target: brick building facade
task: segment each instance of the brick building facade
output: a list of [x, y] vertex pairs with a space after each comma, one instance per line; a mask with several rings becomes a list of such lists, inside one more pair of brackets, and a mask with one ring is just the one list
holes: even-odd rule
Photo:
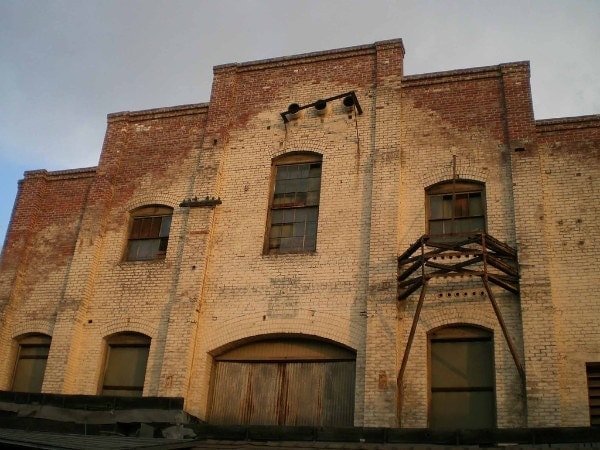
[[3, 251], [0, 287], [0, 391], [26, 390], [65, 394], [183, 397], [186, 412], [209, 423], [402, 427], [583, 427], [600, 420], [593, 384], [600, 371], [600, 307], [594, 295], [600, 284], [596, 267], [600, 234], [598, 201], [600, 116], [534, 120], [527, 62], [410, 76], [403, 75], [403, 41], [393, 40], [358, 47], [216, 67], [210, 103], [111, 114], [98, 167], [54, 172], [30, 171], [21, 182]]

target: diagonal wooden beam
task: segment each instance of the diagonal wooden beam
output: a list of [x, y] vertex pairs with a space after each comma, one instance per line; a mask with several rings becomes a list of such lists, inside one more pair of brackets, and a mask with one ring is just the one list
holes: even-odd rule
[[525, 381], [525, 373], [524, 368], [519, 359], [516, 350], [516, 348], [510, 336], [502, 315], [498, 305], [492, 292], [490, 287], [486, 276], [484, 275], [482, 278], [483, 283], [497, 318], [510, 351], [517, 369], [524, 385]]
[[407, 343], [405, 349], [400, 369], [397, 380], [397, 386], [400, 387], [402, 382], [408, 359], [414, 338], [420, 315], [424, 301], [426, 290], [428, 284], [428, 280], [425, 280], [422, 286], [420, 295], [414, 315], [412, 324]]

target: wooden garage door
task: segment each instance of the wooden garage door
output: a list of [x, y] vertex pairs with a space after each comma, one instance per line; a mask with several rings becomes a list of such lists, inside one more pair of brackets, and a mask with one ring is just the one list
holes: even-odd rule
[[351, 351], [322, 342], [307, 341], [277, 340], [251, 344], [217, 357], [213, 377], [213, 394], [211, 406], [210, 422], [217, 424], [276, 425], [299, 426], [353, 426], [354, 408], [355, 356]]

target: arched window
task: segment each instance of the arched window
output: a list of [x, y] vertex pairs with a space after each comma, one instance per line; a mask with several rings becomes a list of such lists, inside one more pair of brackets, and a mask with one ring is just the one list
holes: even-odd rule
[[139, 333], [127, 332], [111, 336], [106, 339], [107, 345], [106, 363], [101, 391], [101, 395], [124, 396], [142, 396], [151, 339], [147, 336]]
[[317, 227], [319, 208], [322, 156], [315, 153], [309, 152], [298, 152], [278, 158], [273, 161], [272, 172], [273, 177], [267, 228], [267, 236], [265, 240], [265, 254], [312, 252], [316, 250]]
[[13, 377], [12, 390], [20, 392], [29, 392], [36, 393], [41, 392], [50, 345], [51, 341], [51, 337], [43, 334], [30, 334], [18, 339], [19, 348]]
[[428, 224], [428, 235], [449, 235], [466, 233], [478, 231], [485, 231], [486, 226], [485, 219], [485, 207], [484, 184], [479, 182], [463, 180], [454, 180], [436, 184], [426, 188]]
[[161, 206], [149, 206], [135, 210], [131, 215], [131, 225], [128, 242], [126, 260], [131, 261], [164, 259], [166, 255], [173, 209], [169, 207]]
[[491, 332], [477, 327], [458, 326], [439, 329], [429, 334], [430, 362], [430, 396], [429, 427], [434, 428], [454, 428], [458, 429], [493, 428], [495, 424], [495, 390], [493, 336]]

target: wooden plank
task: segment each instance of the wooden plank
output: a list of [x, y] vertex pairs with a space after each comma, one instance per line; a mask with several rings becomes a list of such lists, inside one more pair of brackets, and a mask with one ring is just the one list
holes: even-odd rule
[[486, 256], [486, 262], [494, 267], [499, 270], [505, 273], [515, 277], [519, 276], [518, 270], [514, 267], [510, 265], [505, 263], [496, 257], [491, 254], [487, 253]]

